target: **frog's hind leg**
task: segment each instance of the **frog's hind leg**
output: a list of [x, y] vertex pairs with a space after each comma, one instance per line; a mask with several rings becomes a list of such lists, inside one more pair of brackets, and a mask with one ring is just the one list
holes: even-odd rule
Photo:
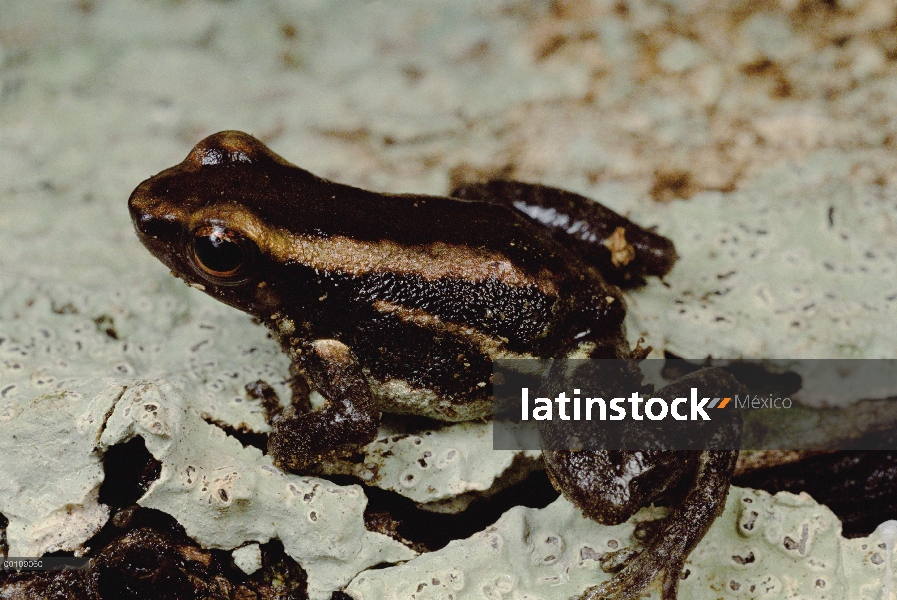
[[580, 600], [612, 599], [617, 600], [634, 600], [640, 597], [642, 591], [663, 571], [662, 600], [675, 600], [681, 571], [685, 560], [723, 510], [731, 476], [737, 459], [738, 451], [710, 451], [701, 453], [695, 483], [681, 505], [665, 520], [666, 525], [656, 533], [646, 547], [609, 581], [586, 590]]
[[573, 251], [600, 271], [608, 281], [624, 287], [643, 285], [645, 276], [662, 276], [670, 271], [677, 258], [673, 243], [668, 239], [638, 225], [608, 208], [584, 196], [552, 187], [513, 181], [494, 180], [489, 182], [464, 184], [451, 191], [450, 195], [457, 198], [487, 202], [506, 206], [544, 227], [556, 241]]

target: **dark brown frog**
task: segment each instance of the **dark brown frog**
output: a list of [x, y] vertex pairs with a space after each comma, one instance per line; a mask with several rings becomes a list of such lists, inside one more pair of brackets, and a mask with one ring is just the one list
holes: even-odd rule
[[[515, 182], [495, 182], [460, 187], [449, 197], [380, 194], [324, 180], [285, 161], [249, 134], [227, 130], [202, 140], [182, 163], [142, 182], [128, 200], [133, 222], [143, 244], [186, 283], [265, 322], [291, 359], [294, 378], [293, 407], [273, 419], [268, 451], [282, 468], [296, 471], [334, 454], [355, 450], [375, 439], [381, 411], [416, 414], [450, 422], [486, 417], [491, 411], [490, 384], [493, 359], [523, 357], [643, 358], [643, 350], [632, 351], [623, 332], [624, 306], [617, 284], [636, 284], [648, 275], [664, 275], [677, 259], [670, 241], [579, 195], [547, 187]], [[585, 592], [585, 597], [635, 597], [664, 570], [664, 597], [674, 598], [682, 564], [723, 507], [736, 455], [735, 451], [651, 452], [551, 452], [545, 452], [547, 469], [555, 485], [588, 516], [603, 523], [621, 522], [649, 503], [661, 499], [675, 509], [639, 555], [620, 556], [614, 579]], [[309, 411], [306, 380], [328, 400], [323, 409]], [[730, 381], [705, 374], [709, 386], [723, 386]]]

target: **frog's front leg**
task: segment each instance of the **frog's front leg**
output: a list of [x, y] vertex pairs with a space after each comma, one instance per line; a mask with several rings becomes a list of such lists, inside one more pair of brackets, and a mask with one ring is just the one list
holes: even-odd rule
[[451, 191], [452, 197], [504, 205], [544, 227], [557, 242], [571, 250], [600, 271], [607, 280], [622, 287], [630, 287], [643, 284], [645, 276], [663, 276], [671, 270], [677, 258], [672, 241], [648, 229], [642, 227], [603, 205], [581, 195], [553, 187], [515, 181], [496, 180], [482, 183], [463, 184]]
[[[245, 389], [248, 397], [259, 401], [264, 411], [267, 423], [272, 423], [281, 417], [285, 409], [281, 404], [277, 393], [265, 380], [259, 380], [246, 385]], [[299, 370], [296, 364], [291, 364], [291, 377], [288, 381], [291, 389], [291, 401], [289, 410], [294, 414], [311, 412], [312, 408], [310, 401], [310, 389], [304, 375]]]
[[348, 347], [339, 341], [328, 339], [314, 341], [302, 359], [302, 369], [307, 375], [312, 386], [328, 400], [325, 406], [313, 412], [287, 411], [273, 420], [267, 450], [279, 467], [296, 472], [329, 456], [356, 449], [373, 441], [378, 431], [380, 418], [372, 393], [359, 364]]
[[681, 571], [685, 560], [723, 510], [731, 476], [738, 456], [738, 451], [705, 451], [700, 454], [695, 481], [685, 499], [665, 520], [665, 526], [654, 535], [645, 548], [609, 581], [586, 590], [580, 600], [595, 600], [611, 598], [618, 600], [634, 600], [640, 597], [642, 591], [663, 571], [662, 600], [675, 600]]

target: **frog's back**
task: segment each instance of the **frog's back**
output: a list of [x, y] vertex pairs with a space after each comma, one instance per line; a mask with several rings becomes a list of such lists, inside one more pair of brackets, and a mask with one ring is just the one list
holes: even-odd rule
[[[503, 206], [444, 197], [381, 194], [323, 180], [283, 160], [250, 135], [224, 131], [199, 143], [184, 162], [146, 181], [132, 194], [131, 207], [137, 229], [148, 248], [188, 282], [201, 284], [209, 294], [265, 320], [288, 350], [305, 340], [332, 338], [345, 342], [358, 357], [379, 396], [400, 405], [404, 398], [426, 398], [432, 416], [456, 421], [486, 414], [492, 360], [502, 357], [567, 355], [589, 345], [598, 355], [617, 356], [623, 347], [622, 324], [624, 309], [618, 291], [532, 223]], [[225, 228], [255, 250], [251, 275], [237, 283], [203, 279], [179, 243], [210, 228]], [[403, 412], [426, 412], [418, 409], [396, 407]]]

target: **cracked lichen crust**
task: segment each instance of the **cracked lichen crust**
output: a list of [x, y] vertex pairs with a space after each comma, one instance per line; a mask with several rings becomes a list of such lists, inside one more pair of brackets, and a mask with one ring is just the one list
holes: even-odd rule
[[541, 468], [540, 451], [493, 451], [492, 422], [468, 422], [420, 431], [402, 431], [400, 418], [386, 419], [376, 440], [361, 449], [363, 457], [358, 460], [349, 458], [322, 464], [322, 472], [328, 474], [346, 474], [355, 476], [367, 484], [396, 492], [418, 503], [421, 508], [437, 512], [458, 512], [464, 510], [472, 500], [492, 494], [518, 481], [534, 470]]
[[[43, 283], [28, 277], [0, 281], [0, 316], [11, 317], [0, 322], [0, 435], [12, 435], [4, 426], [41, 394], [72, 394], [89, 399], [101, 393], [112, 377], [137, 376], [175, 384], [205, 418], [218, 423], [265, 433], [269, 429], [258, 401], [247, 396], [242, 386], [261, 378], [276, 388], [282, 397], [289, 397], [283, 382], [288, 372], [288, 360], [261, 327], [252, 325], [244, 316], [180, 285], [168, 285], [169, 275], [162, 273], [156, 291], [139, 286], [109, 292], [108, 297], [84, 287]], [[429, 437], [439, 450], [450, 447], [472, 449], [458, 454], [457, 459], [422, 470], [414, 485], [399, 485], [399, 475], [410, 467], [395, 457], [383, 456], [382, 444], [372, 444], [366, 464], [377, 465], [373, 481], [364, 465], [339, 464], [328, 471], [357, 475], [364, 483], [393, 490], [433, 509], [456, 512], [485, 491], [494, 492], [518, 478], [503, 476], [509, 467], [536, 468], [535, 461], [525, 457], [513, 464], [513, 453], [491, 453], [491, 424], [477, 422], [432, 431]], [[379, 438], [391, 438], [396, 432], [386, 427]], [[88, 315], [110, 315], [97, 323]], [[470, 492], [458, 501], [446, 499], [465, 492]], [[110, 270], [109, 281], [115, 281], [119, 274]], [[57, 508], [63, 509], [68, 501], [61, 498]], [[490, 450], [488, 455], [474, 450]]]
[[108, 216], [109, 207], [91, 204], [78, 205], [73, 200], [31, 195], [13, 202], [0, 197], [0, 414], [18, 411], [39, 395], [72, 392], [90, 399], [101, 393], [111, 379], [164, 380], [179, 387], [197, 411], [210, 420], [240, 429], [263, 433], [269, 431], [260, 402], [248, 396], [243, 386], [262, 378], [283, 396], [287, 394], [288, 361], [263, 328], [254, 327], [244, 315], [197, 294], [175, 281], [146, 258], [141, 247], [129, 235], [120, 234]]
[[[604, 526], [584, 517], [576, 507], [561, 497], [545, 509], [512, 508], [493, 525], [467, 539], [450, 542], [444, 549], [423, 555], [398, 567], [361, 573], [345, 590], [355, 600], [372, 600], [382, 598], [432, 600], [450, 597], [457, 599], [501, 597], [542, 599], [565, 598], [581, 593], [588, 587], [611, 577], [600, 569], [599, 560], [605, 554], [628, 544], [634, 530], [633, 520], [616, 526]], [[643, 517], [650, 512], [642, 510], [636, 518]]]
[[[626, 17], [615, 12], [618, 3], [484, 5], [482, 2], [272, 4], [266, 13], [250, 3], [81, 3], [94, 9], [74, 19], [68, 3], [6, 3], [0, 24], [6, 59], [0, 77], [6, 85], [0, 132], [0, 331], [16, 327], [16, 337], [30, 345], [44, 339], [44, 330], [69, 344], [67, 351], [25, 359], [4, 354], [0, 344], [0, 414], [6, 384], [19, 383], [15, 407], [28, 407], [33, 398], [58, 391], [81, 392], [86, 399], [129, 363], [136, 377], [172, 379], [186, 365], [199, 365], [186, 397], [200, 410], [203, 399], [246, 408], [235, 401], [242, 384], [268, 375], [242, 374], [249, 364], [281, 364], [272, 371], [287, 376], [281, 351], [242, 316], [167, 282], [170, 278], [134, 240], [121, 201], [149, 164], [163, 165], [182, 150], [185, 131], [236, 124], [250, 131], [266, 131], [296, 160], [328, 175], [381, 189], [444, 193], [449, 166], [516, 167], [517, 175], [576, 187], [616, 208], [628, 194], [637, 220], [655, 224], [678, 241], [679, 217], [714, 226], [703, 214], [707, 200], [726, 218], [725, 200], [738, 197], [790, 211], [793, 199], [840, 197], [839, 206], [850, 209], [868, 199], [894, 202], [895, 61], [889, 61], [886, 42], [894, 11], [887, 0], [734, 4], [738, 17], [728, 19], [721, 3], [631, 2]], [[677, 296], [658, 285], [629, 299], [631, 316], [635, 310], [652, 334], [649, 344], [683, 353], [746, 347], [742, 336], [718, 330], [704, 337], [698, 327], [682, 327], [671, 313], [669, 300], [694, 298], [714, 288], [709, 271], [703, 289], [686, 287], [689, 275], [719, 264], [685, 255], [670, 277], [677, 290], [696, 290], [697, 296]], [[775, 335], [772, 347], [786, 350], [806, 341], [806, 356], [831, 356], [842, 340], [871, 349], [893, 350], [894, 312], [880, 313], [847, 304], [851, 326], [833, 333], [821, 321], [808, 335], [787, 335], [786, 313], [768, 327], [755, 309], [746, 322]], [[845, 542], [844, 571], [892, 569], [879, 540], [862, 538]], [[680, 196], [666, 169], [683, 169], [684, 197], [690, 189], [735, 188], [724, 200], [712, 193], [686, 202], [642, 202], [653, 185], [660, 199]], [[658, 58], [662, 69], [676, 72], [676, 79], [645, 75], [641, 45], [647, 37], [667, 46]], [[766, 163], [789, 161], [781, 190], [742, 179]], [[802, 163], [818, 147], [851, 148], [837, 160], [837, 169], [817, 169], [809, 177]], [[687, 38], [711, 54], [706, 60], [672, 36], [684, 17], [694, 28]], [[93, 319], [108, 313], [123, 336], [117, 341], [98, 331]], [[849, 596], [879, 600], [881, 592], [875, 580]], [[745, 271], [739, 290], [779, 272]], [[34, 501], [35, 482], [19, 489], [19, 506]], [[750, 597], [749, 588], [720, 589], [717, 596]], [[276, 32], [297, 27], [299, 35], [286, 41]], [[0, 460], [0, 483], [15, 466]], [[707, 296], [712, 308], [725, 307], [724, 297]], [[812, 290], [827, 288], [828, 275], [813, 282]], [[51, 385], [39, 370], [47, 366], [57, 381]], [[771, 89], [775, 84], [794, 92], [784, 98]], [[143, 360], [134, 344], [153, 349]], [[96, 342], [75, 351], [75, 342]], [[70, 334], [83, 324], [83, 338]], [[867, 281], [880, 286], [895, 278]]]
[[250, 575], [263, 567], [261, 548], [258, 543], [252, 543], [233, 550], [232, 555], [235, 565], [248, 575]]
[[363, 515], [367, 500], [359, 486], [338, 486], [326, 480], [287, 474], [273, 466], [272, 460], [254, 447], [243, 447], [237, 439], [227, 435], [218, 427], [206, 423], [191, 409], [172, 385], [147, 383], [129, 386], [115, 406], [100, 440], [101, 449], [125, 442], [138, 435], [144, 439], [147, 449], [162, 465], [160, 475], [138, 502], [142, 506], [161, 510], [175, 517], [190, 537], [206, 548], [234, 549], [249, 541], [264, 542], [276, 537], [283, 543], [285, 551], [307, 571], [309, 598], [322, 600], [344, 585], [359, 571], [377, 564], [398, 562], [412, 558], [416, 553], [388, 536], [365, 529]]
[[101, 459], [95, 449], [107, 415], [119, 397], [121, 388], [112, 386], [94, 398], [87, 398], [77, 393], [61, 392], [39, 396], [13, 410], [9, 408], [0, 412], [0, 512], [10, 520], [6, 534], [10, 556], [37, 556], [56, 551], [80, 551], [82, 543], [96, 533], [108, 521], [109, 509], [98, 502], [98, 494], [104, 475]]
[[[199, 412], [209, 419], [237, 429], [261, 432], [269, 431], [260, 402], [248, 396], [243, 386], [262, 378], [280, 391], [288, 389], [283, 383], [288, 363], [261, 328], [252, 327], [244, 316], [175, 287], [152, 290], [153, 286], [99, 290], [73, 283], [59, 284], [38, 281], [34, 276], [12, 279], [0, 278], [0, 413], [17, 410], [37, 395], [72, 391], [89, 398], [97, 395], [112, 378], [163, 379], [178, 386]], [[122, 276], [113, 268], [105, 274], [114, 282]]]
[[[866, 538], [843, 539], [839, 519], [827, 508], [814, 502], [808, 495], [783, 492], [772, 496], [766, 492], [732, 487], [724, 511], [686, 562], [679, 588], [680, 598], [715, 600], [719, 598], [881, 598], [881, 586], [894, 579], [893, 539], [883, 536], [881, 528]], [[372, 600], [381, 598], [426, 600], [450, 597], [459, 600], [499, 597], [545, 599], [577, 597], [584, 589], [611, 578], [601, 567], [613, 563], [616, 553], [638, 543], [633, 536], [638, 524], [661, 517], [662, 509], [644, 509], [624, 524], [605, 527], [583, 517], [578, 510], [562, 497], [544, 509], [513, 508], [489, 528], [465, 540], [454, 541], [440, 551], [426, 554], [399, 566], [360, 573], [345, 590], [354, 600]]]

